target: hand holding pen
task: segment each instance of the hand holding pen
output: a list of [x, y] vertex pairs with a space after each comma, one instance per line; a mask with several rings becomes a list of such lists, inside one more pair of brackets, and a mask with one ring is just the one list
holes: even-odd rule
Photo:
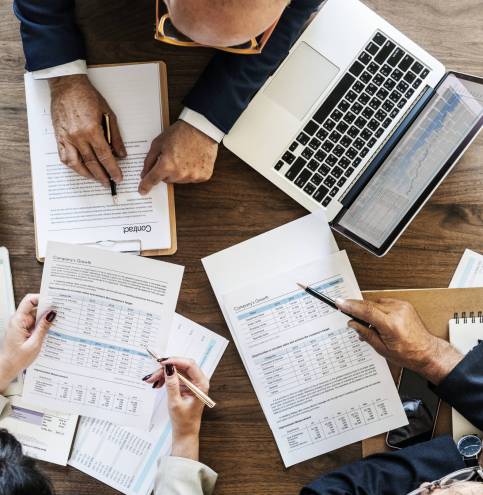
[[151, 350], [147, 349], [148, 354], [159, 363], [163, 366], [159, 371], [146, 376], [142, 379], [148, 383], [153, 383], [153, 388], [160, 388], [164, 382], [168, 383], [167, 378], [176, 374], [176, 381], [182, 383], [182, 391], [190, 390], [188, 392], [202, 403], [210, 408], [215, 407], [216, 403], [206, 394], [209, 387], [209, 381], [201, 370], [193, 360], [180, 358], [160, 358]]
[[340, 311], [347, 316], [360, 325], [365, 327], [369, 329], [373, 329], [373, 326], [360, 318], [358, 318], [351, 313], [348, 308], [343, 308], [345, 300], [339, 298], [339, 299], [334, 300], [330, 298], [324, 294], [310, 287], [300, 283], [297, 283], [297, 285], [310, 295], [323, 302], [329, 306]]
[[206, 397], [209, 389], [209, 380], [193, 360], [178, 358], [168, 358], [164, 359], [155, 357], [160, 363], [162, 368], [154, 373], [143, 378], [145, 382], [153, 384], [153, 388], [159, 388], [164, 385], [166, 386], [168, 407], [172, 426], [172, 451], [170, 455], [174, 456], [198, 460], [199, 448], [199, 435], [204, 403], [186, 387], [179, 377], [186, 376], [190, 384], [203, 393]]
[[[102, 126], [106, 140], [112, 151], [112, 142], [111, 125], [110, 118], [109, 114], [103, 114]], [[117, 185], [108, 171], [105, 167], [104, 169], [109, 178], [109, 184], [114, 205], [117, 204], [118, 199], [117, 192]]]

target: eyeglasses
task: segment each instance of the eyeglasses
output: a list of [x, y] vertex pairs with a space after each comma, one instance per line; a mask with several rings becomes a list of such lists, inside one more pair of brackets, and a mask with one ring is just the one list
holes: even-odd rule
[[478, 477], [480, 481], [483, 481], [483, 470], [480, 466], [476, 466], [456, 471], [438, 480], [434, 481], [411, 492], [406, 495], [420, 495], [430, 493], [437, 489], [445, 489], [456, 486], [459, 484], [470, 481], [476, 476]]
[[[164, 43], [184, 47], [210, 47], [207, 45], [200, 44], [190, 39], [178, 31], [171, 22], [170, 14], [166, 13], [160, 17], [160, 0], [156, 0], [156, 26], [155, 39]], [[280, 16], [267, 30], [257, 37], [241, 45], [230, 47], [211, 46], [210, 48], [214, 48], [223, 51], [236, 54], [243, 54], [247, 55], [254, 54], [260, 54], [264, 48], [276, 27], [279, 21]]]

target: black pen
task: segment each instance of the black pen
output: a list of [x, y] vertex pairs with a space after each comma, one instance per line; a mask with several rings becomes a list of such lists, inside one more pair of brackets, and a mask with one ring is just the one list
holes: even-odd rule
[[305, 292], [323, 302], [333, 308], [339, 311], [345, 315], [349, 317], [356, 322], [368, 328], [373, 329], [372, 325], [369, 324], [361, 319], [357, 318], [350, 314], [343, 311], [338, 308], [334, 300], [317, 291], [316, 290], [297, 282], [297, 285], [305, 291]]
[[[112, 143], [110, 124], [110, 119], [108, 114], [103, 114], [103, 121], [102, 123], [106, 140], [110, 147]], [[117, 186], [114, 180], [109, 176], [109, 182], [111, 191], [111, 195], [113, 199], [114, 204], [117, 204]]]

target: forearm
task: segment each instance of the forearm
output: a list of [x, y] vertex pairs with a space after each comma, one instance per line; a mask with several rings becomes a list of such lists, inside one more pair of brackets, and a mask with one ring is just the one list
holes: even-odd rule
[[2, 355], [0, 355], [0, 394], [4, 394], [10, 384], [15, 378], [21, 370], [18, 370], [10, 360]]
[[198, 462], [199, 458], [199, 434], [184, 437], [180, 438], [173, 437], [173, 445], [172, 449], [171, 456], [175, 457], [179, 457], [193, 460]]

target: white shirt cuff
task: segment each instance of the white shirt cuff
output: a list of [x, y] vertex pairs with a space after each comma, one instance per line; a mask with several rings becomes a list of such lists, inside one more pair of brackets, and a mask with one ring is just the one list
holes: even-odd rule
[[220, 143], [224, 137], [225, 133], [219, 129], [213, 124], [205, 117], [201, 114], [195, 111], [185, 107], [178, 118], [182, 120], [196, 128], [211, 138], [218, 143]]
[[87, 66], [85, 60], [78, 59], [74, 61], [64, 64], [48, 68], [35, 71], [32, 72], [34, 79], [46, 79], [65, 76], [80, 74], [87, 74]]

